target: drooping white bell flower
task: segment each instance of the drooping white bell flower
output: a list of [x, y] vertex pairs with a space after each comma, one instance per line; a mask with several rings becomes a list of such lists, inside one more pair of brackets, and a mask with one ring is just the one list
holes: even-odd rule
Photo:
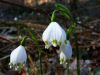
[[22, 64], [26, 63], [27, 57], [27, 55], [25, 49], [21, 44], [20, 46], [19, 46], [11, 52], [10, 59], [10, 64], [15, 65], [21, 63]]
[[[60, 61], [61, 63], [65, 63], [68, 58], [69, 60], [72, 56], [72, 47], [69, 41], [68, 40], [66, 45], [61, 45], [60, 48], [61, 53], [60, 54]], [[63, 60], [63, 61], [62, 62], [62, 60]]]
[[60, 46], [60, 50], [62, 50], [66, 56], [68, 60], [69, 59], [72, 57], [72, 47], [69, 41], [68, 40], [66, 45], [62, 45]]
[[60, 53], [60, 64], [64, 64], [66, 61], [66, 56], [62, 50]]
[[[64, 44], [66, 40], [66, 32], [62, 29], [64, 28], [60, 28], [62, 27], [56, 22], [51, 22], [44, 32], [43, 33], [42, 38], [45, 43], [45, 44], [48, 48], [52, 45], [55, 47], [58, 45]], [[48, 44], [49, 44], [49, 45], [48, 46]]]

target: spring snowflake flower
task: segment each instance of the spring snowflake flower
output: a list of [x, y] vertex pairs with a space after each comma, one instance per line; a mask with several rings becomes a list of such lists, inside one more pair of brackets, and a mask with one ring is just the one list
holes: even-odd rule
[[66, 45], [61, 45], [60, 48], [60, 52], [61, 50], [60, 55], [60, 64], [62, 64], [66, 62], [66, 60], [71, 58], [72, 56], [72, 47], [69, 41], [68, 40]]
[[19, 46], [11, 52], [10, 57], [10, 68], [14, 67], [15, 69], [18, 68], [19, 65], [21, 64], [25, 64], [27, 59], [27, 55], [25, 49], [21, 44], [20, 46]]
[[66, 32], [62, 29], [64, 28], [60, 28], [62, 27], [56, 22], [51, 22], [44, 32], [43, 33], [42, 38], [45, 43], [45, 48], [49, 48], [52, 44], [55, 48], [58, 44], [59, 45], [64, 44], [66, 40]]
[[64, 64], [66, 61], [66, 56], [62, 50], [60, 53], [60, 64]]

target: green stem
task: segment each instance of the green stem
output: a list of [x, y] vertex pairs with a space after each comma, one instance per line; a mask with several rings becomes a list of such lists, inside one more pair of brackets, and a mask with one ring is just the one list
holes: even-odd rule
[[68, 61], [67, 68], [67, 75], [70, 75], [70, 71], [69, 68], [70, 64], [70, 60], [68, 58], [67, 63]]
[[41, 51], [39, 51], [39, 55], [40, 65], [40, 75], [43, 75], [42, 64], [41, 55]]
[[54, 10], [51, 17], [51, 21], [52, 23], [55, 19], [55, 14], [57, 11], [58, 10]]
[[80, 56], [79, 51], [78, 44], [77, 40], [78, 41], [77, 33], [75, 33], [75, 41], [76, 47], [77, 59], [77, 75], [80, 75]]
[[24, 46], [25, 42], [27, 38], [27, 36], [25, 36], [20, 43], [20, 45]]

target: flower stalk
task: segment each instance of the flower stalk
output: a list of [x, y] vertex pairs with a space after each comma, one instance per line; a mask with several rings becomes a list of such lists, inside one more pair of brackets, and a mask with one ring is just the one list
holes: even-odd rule
[[39, 55], [40, 65], [40, 75], [43, 75], [42, 63], [41, 52], [42, 51], [39, 51]]
[[[58, 11], [70, 21], [71, 21], [71, 24], [67, 31], [67, 40], [71, 39], [70, 38], [71, 33], [74, 32], [75, 32], [76, 26], [77, 24], [73, 17], [72, 17], [71, 13], [68, 8], [67, 8], [61, 4], [56, 4], [56, 11], [55, 9], [52, 15], [51, 20], [52, 22], [55, 18], [55, 12]], [[78, 42], [77, 34], [75, 33], [75, 43], [77, 55], [77, 75], [80, 75], [80, 58], [78, 45], [77, 40]], [[68, 62], [68, 75], [69, 75], [69, 60]]]
[[58, 10], [54, 10], [51, 17], [51, 21], [52, 23], [55, 19], [55, 14], [57, 11]]
[[20, 43], [20, 45], [24, 46], [25, 42], [28, 37], [26, 36], [25, 36]]
[[76, 53], [77, 57], [77, 75], [80, 75], [80, 54], [78, 44], [77, 40], [78, 41], [77, 33], [74, 33], [75, 37], [75, 41], [76, 51], [77, 55]]
[[67, 75], [70, 75], [70, 68], [69, 70], [70, 64], [70, 59], [67, 59]]

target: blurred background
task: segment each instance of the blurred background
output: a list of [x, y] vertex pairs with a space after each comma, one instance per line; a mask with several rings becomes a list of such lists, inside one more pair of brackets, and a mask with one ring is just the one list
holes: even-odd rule
[[[58, 3], [60, 3], [64, 5], [69, 8], [72, 13], [73, 16], [77, 22], [77, 29], [76, 31], [78, 35], [78, 44], [80, 52], [80, 59], [83, 60], [89, 60], [92, 62], [88, 68], [91, 68], [91, 72], [92, 72], [97, 68], [99, 67], [99, 73], [100, 71], [100, 29], [100, 0], [0, 0], [0, 75], [5, 75], [5, 73], [9, 71], [9, 56], [12, 50], [16, 48], [19, 45], [20, 41], [24, 36], [29, 35], [27, 31], [23, 28], [27, 27], [30, 28], [40, 42], [40, 45], [38, 45], [42, 50], [42, 62], [44, 70], [44, 73], [47, 75], [63, 75], [63, 71], [61, 70], [65, 69], [59, 64], [58, 63], [59, 62], [58, 59], [57, 52], [51, 48], [48, 50], [44, 49], [44, 44], [42, 41], [41, 37], [44, 30], [48, 25], [50, 22], [50, 17], [52, 13], [52, 12], [55, 8], [55, 4]], [[32, 62], [29, 60], [28, 59], [29, 65], [27, 65], [31, 68], [33, 68], [35, 67], [37, 70], [31, 71], [29, 72], [33, 75], [33, 74], [36, 75], [38, 70], [38, 57], [37, 54], [36, 45], [32, 40], [28, 39], [28, 40], [25, 44], [27, 51], [27, 53], [31, 56], [32, 60]], [[58, 13], [57, 16], [57, 22], [60, 23], [65, 30], [70, 26], [70, 23], [65, 17]], [[73, 49], [73, 57], [77, 56], [76, 55], [75, 46], [75, 41], [74, 43], [75, 38], [73, 34], [71, 36], [71, 42]], [[36, 65], [36, 66], [30, 67], [30, 66], [32, 63]], [[53, 67], [56, 62], [57, 64], [55, 65], [57, 66]], [[71, 62], [75, 60], [73, 58]], [[89, 73], [87, 73], [91, 75], [93, 74]], [[83, 74], [81, 75], [85, 75], [87, 74]]]

